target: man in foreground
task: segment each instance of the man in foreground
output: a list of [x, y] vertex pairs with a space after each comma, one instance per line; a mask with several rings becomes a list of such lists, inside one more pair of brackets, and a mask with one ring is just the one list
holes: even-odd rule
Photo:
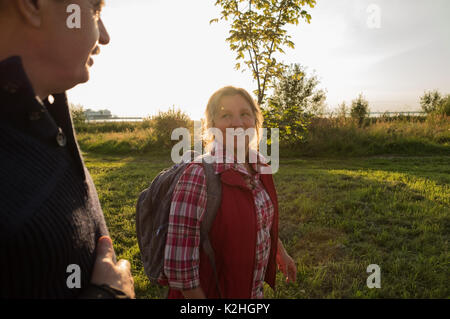
[[[0, 298], [134, 298], [134, 285], [129, 262], [124, 260], [116, 262], [114, 252], [94, 185], [81, 157], [74, 134], [65, 91], [89, 80], [89, 69], [93, 64], [92, 56], [99, 53], [98, 44], [106, 45], [109, 41], [109, 36], [100, 17], [103, 0], [0, 0], [0, 204]], [[68, 5], [76, 5], [80, 14], [80, 28], [69, 27], [68, 21]]]

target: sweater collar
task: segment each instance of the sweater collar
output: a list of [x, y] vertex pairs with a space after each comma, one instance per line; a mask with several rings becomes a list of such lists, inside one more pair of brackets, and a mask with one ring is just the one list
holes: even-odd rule
[[0, 62], [0, 109], [1, 119], [17, 127], [23, 127], [27, 126], [30, 113], [37, 112], [41, 112], [43, 108], [42, 102], [36, 98], [34, 91], [28, 79], [22, 64], [21, 58], [17, 56], [14, 56]]
[[55, 137], [61, 129], [66, 133], [72, 129], [70, 122], [70, 115], [68, 111], [68, 105], [65, 93], [53, 95], [54, 99], [53, 103], [49, 102], [48, 98], [43, 101], [37, 97], [27, 76], [23, 66], [20, 56], [14, 56], [0, 62], [0, 119], [7, 124], [10, 125], [23, 132], [31, 134], [33, 137], [51, 141], [55, 141]]
[[34, 96], [34, 92], [28, 79], [23, 67], [21, 59], [19, 56], [12, 56], [0, 62], [0, 89], [5, 93], [13, 94], [30, 95]]
[[[42, 101], [37, 97], [27, 76], [20, 56], [12, 56], [0, 62], [0, 122], [13, 127], [21, 132], [32, 136], [55, 147], [66, 146], [76, 159], [84, 176], [80, 153], [75, 140], [66, 93], [53, 94], [54, 101], [51, 104], [48, 98]], [[60, 142], [62, 138], [65, 142]]]

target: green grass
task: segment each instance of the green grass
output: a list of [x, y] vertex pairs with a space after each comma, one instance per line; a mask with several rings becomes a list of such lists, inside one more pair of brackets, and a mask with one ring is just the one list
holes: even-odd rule
[[[265, 286], [265, 298], [449, 298], [450, 258], [449, 250], [450, 220], [450, 156], [430, 157], [367, 157], [343, 159], [313, 158], [282, 159], [279, 172], [274, 176], [280, 203], [280, 236], [290, 254], [297, 262], [298, 276], [296, 284], [285, 284], [279, 272], [277, 278], [277, 288], [275, 292]], [[171, 165], [169, 156], [162, 154], [152, 154], [137, 156], [112, 156], [87, 153], [85, 157], [86, 164], [93, 176], [118, 257], [131, 261], [137, 298], [162, 298], [165, 289], [150, 285], [143, 271], [138, 245], [136, 241], [134, 216], [137, 197], [159, 171]], [[369, 264], [378, 264], [381, 268], [381, 289], [370, 289], [365, 285], [369, 274], [365, 271]]]

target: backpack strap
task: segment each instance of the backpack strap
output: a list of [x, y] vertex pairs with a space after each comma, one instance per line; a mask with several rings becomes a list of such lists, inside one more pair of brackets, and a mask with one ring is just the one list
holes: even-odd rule
[[215, 261], [215, 254], [209, 239], [209, 233], [221, 203], [222, 187], [220, 176], [215, 174], [213, 162], [211, 159], [211, 155], [204, 155], [202, 161], [205, 173], [207, 190], [207, 204], [201, 225], [200, 233], [201, 233], [200, 239], [201, 245], [208, 257], [213, 271], [216, 282], [216, 287], [220, 298], [222, 298]]

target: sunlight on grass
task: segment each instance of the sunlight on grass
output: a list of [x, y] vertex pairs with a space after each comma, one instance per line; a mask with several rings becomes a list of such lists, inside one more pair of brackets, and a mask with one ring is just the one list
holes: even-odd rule
[[439, 200], [446, 205], [450, 205], [450, 185], [439, 185], [434, 181], [428, 179], [422, 178], [406, 173], [389, 172], [376, 170], [360, 170], [356, 171], [342, 170], [330, 170], [328, 173], [336, 175], [359, 176], [363, 177], [369, 180], [387, 184], [385, 189], [390, 190], [409, 188], [411, 192], [412, 200], [422, 200], [426, 198], [431, 201]]
[[[265, 298], [447, 298], [450, 294], [447, 282], [450, 275], [448, 243], [450, 231], [449, 175], [450, 157], [436, 157], [383, 157], [343, 159], [323, 158], [312, 159], [292, 158], [281, 161], [280, 170], [274, 177], [279, 199], [280, 219], [279, 232], [287, 250], [296, 261], [298, 273], [297, 283], [287, 285], [281, 273], [277, 273], [277, 291], [265, 285]], [[148, 154], [136, 157], [126, 156], [107, 156], [85, 153], [85, 162], [93, 177], [118, 257], [127, 259], [131, 262], [138, 298], [164, 298], [166, 288], [151, 286], [143, 270], [135, 233], [135, 205], [139, 194], [161, 170], [172, 165], [169, 156], [162, 154]], [[372, 263], [379, 264], [382, 272], [382, 289], [368, 289], [366, 285], [366, 267]]]

